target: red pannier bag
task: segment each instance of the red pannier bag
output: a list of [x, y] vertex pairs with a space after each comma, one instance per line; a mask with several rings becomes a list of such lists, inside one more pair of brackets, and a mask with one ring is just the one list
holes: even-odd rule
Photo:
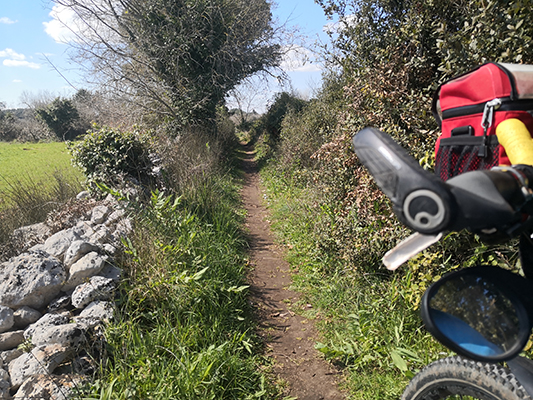
[[433, 99], [432, 112], [441, 128], [442, 134], [437, 140], [435, 150], [435, 172], [444, 181], [454, 176], [471, 170], [488, 169], [498, 165], [511, 165], [504, 149], [499, 143], [495, 134], [497, 125], [504, 120], [514, 118], [521, 120], [533, 134], [533, 65], [493, 63], [486, 63], [467, 73], [447, 81], [438, 88]]

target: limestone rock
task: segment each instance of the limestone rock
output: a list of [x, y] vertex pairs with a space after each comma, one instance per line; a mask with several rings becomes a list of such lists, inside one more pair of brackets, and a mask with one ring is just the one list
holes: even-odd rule
[[93, 244], [83, 240], [77, 240], [72, 242], [68, 249], [66, 251], [64, 257], [64, 264], [67, 269], [69, 269], [71, 265], [75, 263], [88, 253], [93, 252], [99, 252], [99, 247]]
[[101, 205], [94, 207], [93, 212], [92, 210], [91, 222], [97, 225], [104, 223], [105, 220], [107, 216], [110, 212], [110, 210], [107, 206]]
[[111, 279], [99, 276], [90, 277], [90, 281], [81, 285], [77, 286], [72, 294], [72, 304], [77, 308], [83, 308], [92, 302], [98, 300], [108, 300], [112, 298], [115, 287], [114, 281]]
[[98, 243], [102, 244], [106, 242], [111, 236], [111, 232], [109, 228], [104, 225], [99, 225], [94, 228], [94, 233], [89, 237], [89, 241], [94, 243]]
[[76, 226], [75, 228], [79, 235], [82, 240], [90, 242], [89, 238], [94, 234], [94, 232], [93, 225], [89, 222], [91, 221], [80, 221]]
[[130, 219], [125, 219], [121, 220], [117, 223], [115, 231], [113, 232], [113, 236], [118, 239], [119, 238], [127, 237], [133, 230], [132, 223]]
[[9, 375], [7, 371], [0, 369], [0, 399], [7, 399], [11, 398], [10, 395], [9, 390], [11, 386], [11, 380]]
[[50, 302], [48, 306], [48, 312], [55, 313], [66, 311], [70, 308], [71, 304], [71, 299], [69, 295], [66, 295], [58, 297]]
[[110, 214], [108, 217], [106, 222], [105, 223], [106, 226], [109, 226], [117, 222], [124, 217], [125, 213], [126, 212], [122, 209], [118, 209]]
[[32, 342], [35, 346], [41, 346], [49, 344], [58, 344], [64, 347], [76, 349], [81, 344], [86, 342], [86, 331], [82, 325], [75, 323], [70, 323], [68, 324], [53, 326], [48, 326], [35, 331], [31, 338]]
[[74, 289], [88, 278], [97, 274], [101, 271], [108, 257], [99, 255], [98, 253], [93, 251], [87, 254], [82, 257], [69, 268], [70, 275], [62, 290], [67, 291]]
[[26, 379], [15, 394], [14, 399], [39, 399], [62, 400], [74, 398], [75, 389], [83, 385], [83, 380], [81, 376], [67, 375], [56, 376], [42, 375], [34, 375]]
[[102, 270], [100, 271], [98, 275], [107, 278], [111, 279], [116, 282], [120, 282], [119, 281], [122, 275], [122, 269], [110, 264], [106, 264]]
[[23, 243], [37, 242], [41, 241], [44, 242], [51, 232], [49, 227], [43, 223], [35, 224], [19, 228], [13, 231], [12, 237], [15, 241], [19, 241]]
[[57, 326], [67, 324], [69, 321], [69, 314], [65, 312], [66, 313], [54, 314], [50, 313], [45, 315], [36, 322], [28, 327], [24, 332], [24, 339], [31, 339], [35, 333], [39, 333], [46, 330], [52, 326]]
[[[0, 359], [2, 366], [7, 368], [10, 362], [15, 359], [19, 357], [24, 353], [23, 350], [19, 349], [10, 349], [12, 350], [2, 351], [0, 353]], [[21, 334], [22, 336], [22, 332], [21, 330]]]
[[26, 327], [31, 324], [34, 323], [42, 317], [42, 314], [38, 311], [32, 308], [27, 306], [23, 306], [14, 312], [14, 326], [21, 329], [27, 328]]
[[14, 313], [12, 309], [8, 307], [0, 305], [0, 333], [5, 332], [12, 328], [14, 324]]
[[23, 306], [28, 306], [37, 309], [41, 309], [49, 303], [60, 291], [66, 278], [66, 272], [62, 264], [54, 257], [42, 252], [36, 252], [24, 253], [5, 262], [0, 270], [0, 304], [9, 307], [13, 309], [17, 309]]
[[49, 254], [56, 257], [62, 257], [62, 256], [74, 241], [82, 239], [80, 237], [79, 231], [74, 228], [64, 230], [60, 231], [49, 237], [44, 243], [42, 249]]
[[78, 194], [76, 197], [77, 200], [83, 200], [88, 199], [92, 196], [91, 195], [89, 191], [83, 191], [79, 193]]
[[10, 350], [14, 349], [18, 346], [24, 342], [24, 331], [20, 330], [14, 331], [7, 332], [0, 334], [0, 351]]
[[114, 246], [108, 243], [106, 243], [102, 245], [102, 248], [106, 255], [113, 256], [116, 254], [117, 248]]
[[9, 365], [9, 375], [10, 375], [13, 388], [17, 388], [29, 377], [33, 375], [44, 374], [51, 374], [57, 366], [67, 359], [73, 351], [58, 344], [54, 344], [52, 345], [35, 347], [30, 353], [25, 353], [13, 361]]
[[75, 320], [87, 325], [91, 327], [98, 325], [102, 322], [109, 322], [114, 318], [114, 314], [115, 310], [112, 302], [104, 301], [94, 301], [89, 304], [77, 317], [74, 317]]

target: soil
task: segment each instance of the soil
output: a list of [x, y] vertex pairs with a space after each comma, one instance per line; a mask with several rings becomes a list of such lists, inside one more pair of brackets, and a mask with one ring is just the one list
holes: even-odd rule
[[[290, 309], [299, 300], [299, 294], [287, 288], [291, 285], [291, 268], [283, 258], [283, 250], [274, 243], [274, 239], [270, 230], [268, 210], [264, 204], [257, 168], [253, 160], [253, 148], [245, 146], [246, 156], [244, 161], [245, 179], [242, 195], [247, 214], [247, 227], [250, 245], [250, 258], [253, 269], [249, 277], [251, 300], [256, 308], [259, 321], [259, 333], [264, 340], [267, 356], [273, 358], [273, 371], [286, 386], [284, 398], [294, 400], [317, 400], [321, 399], [340, 400], [345, 398], [337, 386], [342, 377], [341, 373], [323, 359], [314, 347], [317, 340], [317, 334], [312, 321], [297, 314]], [[313, 307], [309, 304], [304, 307]]]

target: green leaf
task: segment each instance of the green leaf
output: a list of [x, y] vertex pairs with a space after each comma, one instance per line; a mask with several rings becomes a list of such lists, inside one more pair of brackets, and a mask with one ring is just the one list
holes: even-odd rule
[[401, 357], [399, 353], [394, 350], [392, 351], [391, 352], [391, 356], [394, 364], [400, 371], [405, 372], [408, 370], [407, 364], [403, 358]]
[[192, 277], [193, 280], [196, 281], [200, 280], [205, 273], [209, 268], [210, 267], [205, 267], [200, 271], [194, 274]]

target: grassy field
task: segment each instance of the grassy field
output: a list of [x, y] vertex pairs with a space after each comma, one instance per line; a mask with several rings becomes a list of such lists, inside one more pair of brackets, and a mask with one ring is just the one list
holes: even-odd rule
[[71, 165], [69, 152], [67, 151], [65, 143], [56, 142], [50, 143], [12, 143], [0, 142], [0, 259], [4, 255], [9, 256], [9, 251], [2, 250], [4, 245], [9, 244], [11, 232], [20, 227], [44, 221], [48, 213], [59, 207], [73, 197], [82, 190], [84, 177], [78, 170]]
[[35, 183], [47, 186], [51, 181], [51, 176], [58, 171], [64, 175], [75, 178], [79, 181], [83, 180], [82, 174], [70, 164], [71, 157], [66, 148], [66, 144], [62, 142], [42, 143], [10, 143], [0, 142], [0, 194], [10, 189], [13, 184], [30, 180]]

